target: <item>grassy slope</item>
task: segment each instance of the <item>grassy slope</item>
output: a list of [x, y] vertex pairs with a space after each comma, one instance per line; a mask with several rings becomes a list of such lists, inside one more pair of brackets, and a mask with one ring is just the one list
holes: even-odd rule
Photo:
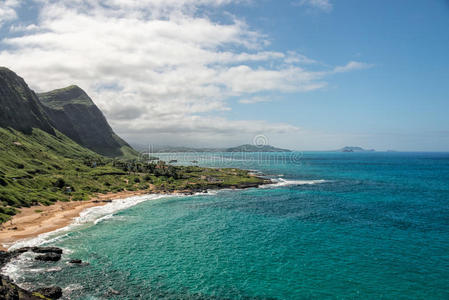
[[[86, 200], [98, 193], [117, 192], [125, 190], [143, 190], [150, 189], [150, 183], [154, 191], [194, 190], [235, 186], [247, 184], [262, 183], [261, 179], [250, 176], [247, 171], [232, 169], [210, 169], [195, 167], [175, 167], [162, 164], [158, 166], [142, 162], [118, 160], [103, 157], [77, 144], [59, 132], [54, 136], [35, 128], [31, 134], [27, 134], [11, 129], [0, 128], [0, 223], [7, 221], [10, 217], [18, 212], [17, 208], [35, 205], [50, 205], [57, 201]], [[71, 187], [71, 192], [67, 191], [66, 187]]]
[[68, 87], [59, 89], [44, 93], [38, 94], [40, 100], [47, 106], [54, 109], [59, 109], [59, 110], [63, 109], [63, 106], [67, 104], [67, 100], [58, 98], [61, 93], [69, 92], [72, 90], [80, 90], [79, 94], [77, 98], [71, 98], [70, 101], [71, 104], [79, 104], [89, 106], [94, 105], [93, 101], [77, 86], [73, 85]]

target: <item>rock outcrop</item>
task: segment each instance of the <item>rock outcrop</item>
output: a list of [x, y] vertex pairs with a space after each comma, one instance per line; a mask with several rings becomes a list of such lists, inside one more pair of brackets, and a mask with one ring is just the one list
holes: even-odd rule
[[[62, 295], [62, 289], [56, 286], [41, 288], [33, 292], [23, 289], [13, 282], [9, 277], [0, 274], [0, 299], [9, 300], [31, 300], [54, 299], [59, 299]], [[0, 269], [2, 268], [14, 258], [26, 252], [31, 251], [35, 253], [46, 253], [43, 255], [49, 255], [61, 258], [62, 249], [55, 247], [26, 247], [10, 251], [0, 251]]]
[[47, 287], [38, 289], [33, 292], [43, 295], [45, 297], [52, 299], [58, 299], [62, 297], [62, 290], [61, 288], [56, 286], [51, 286], [53, 287]]

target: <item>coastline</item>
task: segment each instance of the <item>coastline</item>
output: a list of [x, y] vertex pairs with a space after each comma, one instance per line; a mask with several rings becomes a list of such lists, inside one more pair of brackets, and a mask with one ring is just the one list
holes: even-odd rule
[[12, 217], [11, 220], [1, 225], [0, 230], [0, 250], [7, 251], [10, 246], [21, 240], [34, 238], [42, 234], [47, 233], [69, 226], [75, 218], [79, 217], [82, 212], [89, 208], [103, 206], [114, 200], [125, 199], [130, 197], [155, 193], [150, 190], [141, 190], [139, 191], [125, 191], [114, 193], [101, 194], [94, 197], [87, 201], [83, 201], [57, 202], [49, 206], [43, 206], [41, 205], [22, 208], [20, 213]]
[[[42, 234], [49, 233], [71, 225], [75, 218], [80, 217], [81, 213], [90, 208], [103, 206], [116, 200], [122, 200], [136, 196], [151, 195], [193, 195], [198, 192], [206, 192], [207, 190], [198, 189], [186, 190], [173, 190], [169, 191], [156, 189], [151, 185], [149, 189], [133, 191], [124, 191], [113, 193], [99, 194], [86, 201], [73, 201], [65, 202], [59, 201], [49, 206], [44, 206], [40, 205], [21, 208], [21, 212], [13, 216], [11, 220], [0, 225], [0, 251], [7, 251], [15, 244], [20, 241], [35, 238]], [[259, 187], [263, 185], [272, 183], [272, 180], [262, 179], [264, 184], [258, 183], [250, 183], [227, 186], [224, 186], [218, 189], [224, 189], [228, 188], [235, 189], [241, 189]]]

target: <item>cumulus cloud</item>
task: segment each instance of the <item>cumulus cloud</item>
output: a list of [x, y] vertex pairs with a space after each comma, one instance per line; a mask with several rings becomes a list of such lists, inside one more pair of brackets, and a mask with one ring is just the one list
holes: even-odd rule
[[326, 76], [363, 67], [361, 63], [351, 62], [346, 66], [317, 71], [309, 66], [316, 66], [316, 61], [293, 51], [282, 52], [270, 51], [268, 38], [263, 34], [250, 28], [244, 21], [229, 15], [226, 21], [216, 22], [200, 12], [200, 7], [205, 6], [212, 8], [243, 0], [71, 0], [33, 0], [39, 4], [38, 18], [34, 24], [15, 24], [9, 28], [17, 34], [2, 39], [0, 43], [6, 46], [0, 52], [0, 64], [9, 67], [25, 78], [33, 88], [40, 92], [76, 84], [86, 90], [105, 113], [118, 134], [146, 139], [153, 138], [160, 132], [174, 135], [200, 134], [205, 137], [260, 133], [262, 129], [267, 134], [294, 132], [300, 129], [288, 124], [273, 124], [262, 121], [232, 121], [216, 116], [230, 110], [228, 100], [232, 97], [256, 101], [256, 95], [265, 92], [284, 93], [305, 92], [326, 87]]
[[17, 15], [15, 9], [20, 5], [19, 0], [3, 0], [0, 4], [0, 29], [4, 23], [13, 20], [17, 18]]

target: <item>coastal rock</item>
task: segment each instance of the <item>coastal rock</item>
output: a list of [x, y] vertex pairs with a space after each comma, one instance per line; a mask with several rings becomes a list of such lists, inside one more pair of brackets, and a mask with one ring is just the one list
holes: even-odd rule
[[60, 248], [56, 247], [32, 247], [31, 250], [35, 253], [49, 253], [62, 254], [63, 252], [64, 251]]
[[78, 259], [73, 259], [69, 261], [69, 263], [74, 264], [82, 264], [82, 260]]
[[31, 247], [24, 247], [11, 251], [15, 253], [19, 253], [21, 254], [27, 252], [31, 250]]
[[53, 299], [58, 299], [62, 297], [62, 290], [61, 288], [56, 286], [52, 286], [52, 287], [41, 288], [35, 291], [35, 292], [40, 294], [48, 298]]
[[55, 253], [44, 253], [46, 254], [36, 256], [35, 258], [36, 260], [45, 261], [51, 261], [55, 262], [60, 260], [61, 258], [61, 254]]
[[11, 255], [11, 253], [6, 251], [0, 251], [0, 265], [3, 266], [3, 264], [9, 262]]
[[9, 277], [2, 275], [0, 275], [0, 299], [7, 300], [42, 300], [43, 298], [33, 294], [33, 293], [25, 290], [21, 288], [12, 282], [12, 281]]
[[1, 268], [11, 261], [11, 259], [12, 259], [18, 256], [23, 253], [29, 251], [27, 250], [23, 250], [26, 248], [22, 248], [17, 250], [11, 251], [0, 251], [0, 268]]

